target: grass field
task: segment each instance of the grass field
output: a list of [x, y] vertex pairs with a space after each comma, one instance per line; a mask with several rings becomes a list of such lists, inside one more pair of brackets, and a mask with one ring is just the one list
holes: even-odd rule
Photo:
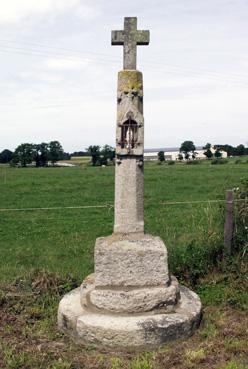
[[[161, 236], [169, 250], [171, 268], [180, 276], [185, 261], [181, 260], [187, 247], [206, 252], [223, 244], [223, 203], [196, 203], [163, 205], [162, 202], [183, 202], [217, 200], [225, 200], [225, 190], [238, 186], [241, 178], [248, 175], [248, 165], [241, 164], [211, 165], [207, 162], [201, 165], [165, 165], [159, 166], [155, 163], [146, 163], [145, 172], [145, 222], [146, 232]], [[82, 278], [93, 270], [93, 248], [96, 237], [111, 234], [113, 226], [114, 208], [90, 208], [86, 209], [64, 209], [25, 211], [6, 211], [0, 213], [0, 230], [1, 234], [0, 245], [1, 256], [0, 265], [0, 280], [10, 280], [31, 268], [44, 268], [62, 275], [71, 272], [78, 278]], [[96, 167], [84, 166], [72, 168], [0, 168], [0, 208], [12, 209], [86, 206], [113, 204], [114, 198], [114, 167]]]
[[[0, 368], [7, 368], [94, 369], [162, 369], [205, 368], [228, 369], [248, 369], [246, 340], [248, 327], [247, 269], [247, 263], [239, 260], [223, 267], [216, 258], [223, 246], [223, 234], [225, 190], [239, 186], [241, 178], [248, 178], [248, 164], [236, 164], [232, 161], [225, 165], [212, 165], [207, 161], [199, 165], [159, 165], [152, 163], [145, 163], [145, 232], [161, 236], [168, 248], [170, 269], [183, 283], [193, 286], [200, 295], [204, 305], [204, 319], [201, 328], [193, 338], [182, 343], [180, 349], [172, 345], [152, 353], [123, 355], [99, 353], [94, 348], [80, 349], [56, 330], [56, 310], [59, 299], [65, 292], [80, 283], [85, 276], [93, 271], [93, 251], [96, 237], [111, 234], [113, 227], [114, 177], [114, 167], [91, 167], [86, 165], [70, 168], [18, 168], [0, 167]], [[92, 206], [108, 205], [102, 208], [69, 209], [64, 207]], [[57, 208], [48, 210], [13, 210], [27, 208]], [[209, 202], [209, 200], [220, 200], [220, 202]]]
[[89, 163], [91, 159], [91, 157], [87, 156], [81, 156], [76, 157], [71, 157], [71, 159], [69, 160], [61, 161], [62, 163], [65, 162], [79, 166], [87, 164], [89, 164]]

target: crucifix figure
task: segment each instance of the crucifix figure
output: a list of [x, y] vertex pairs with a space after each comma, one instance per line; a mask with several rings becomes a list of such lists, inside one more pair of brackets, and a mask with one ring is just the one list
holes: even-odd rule
[[137, 45], [149, 45], [149, 30], [137, 30], [137, 17], [124, 17], [124, 30], [112, 31], [112, 45], [124, 45], [123, 65], [123, 69], [130, 70], [136, 70], [136, 63]]

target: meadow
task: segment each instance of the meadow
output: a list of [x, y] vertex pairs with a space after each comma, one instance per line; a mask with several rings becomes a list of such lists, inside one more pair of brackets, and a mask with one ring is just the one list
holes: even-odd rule
[[[18, 168], [0, 167], [0, 306], [2, 310], [0, 352], [0, 368], [85, 368], [122, 369], [193, 368], [243, 369], [248, 367], [244, 360], [248, 353], [244, 341], [244, 324], [248, 324], [246, 312], [248, 311], [247, 282], [243, 274], [247, 272], [247, 264], [239, 260], [224, 264], [222, 259], [225, 191], [239, 186], [241, 179], [248, 177], [248, 164], [231, 161], [224, 165], [212, 165], [206, 161], [199, 165], [187, 165], [179, 163], [172, 165], [159, 165], [155, 162], [145, 162], [145, 228], [147, 233], [161, 236], [168, 248], [170, 269], [183, 283], [193, 287], [200, 295], [204, 305], [205, 317], [201, 328], [194, 338], [183, 343], [174, 365], [171, 360], [176, 351], [173, 345], [154, 353], [122, 355], [98, 353], [95, 348], [81, 350], [78, 356], [78, 347], [56, 330], [56, 308], [61, 295], [80, 283], [84, 277], [93, 271], [93, 257], [95, 238], [112, 234], [114, 211], [114, 166], [94, 167], [83, 165], [70, 168]], [[37, 347], [37, 341], [48, 354], [42, 356]], [[220, 348], [220, 336], [226, 344]], [[211, 353], [215, 346], [220, 352]], [[225, 336], [225, 331], [229, 326], [230, 333]], [[10, 322], [14, 316], [17, 323]]]
[[[113, 208], [114, 198], [114, 166], [102, 167], [81, 166], [72, 168], [0, 168], [0, 208], [7, 210], [0, 213], [0, 250], [1, 254], [0, 267], [0, 280], [9, 280], [32, 268], [47, 269], [62, 275], [73, 273], [76, 278], [82, 278], [93, 270], [93, 250], [96, 237], [112, 234], [114, 212]], [[202, 250], [206, 257], [212, 250], [223, 246], [223, 213], [225, 190], [239, 186], [241, 178], [247, 176], [248, 165], [244, 164], [212, 165], [205, 161], [203, 164], [194, 166], [181, 164], [171, 166], [154, 163], [145, 163], [145, 232], [161, 236], [169, 250], [171, 269], [180, 274], [185, 264], [185, 250], [191, 247], [197, 251]], [[105, 208], [72, 208], [80, 206], [101, 206], [110, 205]], [[49, 210], [24, 210], [27, 208], [58, 208]], [[213, 200], [220, 200], [220, 202], [210, 202]], [[7, 209], [24, 209], [11, 211]]]

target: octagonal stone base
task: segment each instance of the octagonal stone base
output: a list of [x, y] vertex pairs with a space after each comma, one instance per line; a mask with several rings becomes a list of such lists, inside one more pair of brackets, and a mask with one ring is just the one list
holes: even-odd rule
[[159, 309], [148, 312], [136, 314], [117, 314], [107, 313], [93, 307], [82, 307], [80, 300], [80, 287], [74, 290], [64, 296], [59, 305], [58, 318], [58, 322], [59, 328], [65, 331], [74, 337], [79, 343], [96, 345], [102, 347], [112, 349], [127, 350], [144, 349], [157, 347], [176, 339], [190, 336], [199, 325], [201, 317], [201, 303], [199, 297], [193, 292], [186, 287], [180, 286], [180, 300], [171, 312], [169, 312]]

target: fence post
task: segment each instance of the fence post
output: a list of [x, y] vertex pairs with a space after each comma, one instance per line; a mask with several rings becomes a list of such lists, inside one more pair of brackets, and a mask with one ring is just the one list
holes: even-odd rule
[[234, 199], [234, 191], [232, 190], [227, 190], [226, 193], [226, 207], [225, 216], [224, 235], [224, 242], [225, 254], [230, 255], [231, 255], [232, 251], [233, 228], [233, 219]]

